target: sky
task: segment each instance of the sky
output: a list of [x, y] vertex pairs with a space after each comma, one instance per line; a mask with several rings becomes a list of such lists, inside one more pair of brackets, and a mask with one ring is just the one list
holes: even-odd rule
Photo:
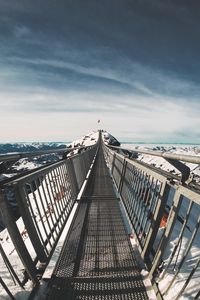
[[97, 0], [0, 0], [0, 142], [31, 141], [70, 141], [76, 139], [92, 130], [105, 129], [121, 141], [150, 142], [175, 142], [200, 143], [200, 2], [195, 0]]

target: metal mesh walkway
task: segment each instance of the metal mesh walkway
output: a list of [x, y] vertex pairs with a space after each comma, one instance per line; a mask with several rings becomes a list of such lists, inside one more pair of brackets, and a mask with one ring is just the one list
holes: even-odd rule
[[122, 300], [137, 299], [148, 299], [139, 269], [137, 265], [126, 229], [124, 224], [119, 205], [119, 201], [116, 197], [114, 191], [112, 181], [105, 163], [102, 150], [100, 149], [94, 170], [86, 190], [83, 196], [67, 237], [49, 285], [47, 300], [65, 299], [100, 300], [113, 300], [118, 299]]

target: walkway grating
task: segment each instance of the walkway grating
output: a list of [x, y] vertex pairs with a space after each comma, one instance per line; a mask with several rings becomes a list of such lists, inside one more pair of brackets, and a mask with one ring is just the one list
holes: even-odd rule
[[46, 299], [51, 300], [63, 299], [78, 300], [132, 300], [130, 299], [144, 300], [149, 299], [140, 274], [140, 270], [135, 259], [128, 235], [124, 224], [119, 205], [119, 201], [115, 195], [113, 185], [103, 155], [102, 149], [100, 149], [94, 169], [90, 180], [73, 221], [59, 258], [50, 281], [48, 295]]

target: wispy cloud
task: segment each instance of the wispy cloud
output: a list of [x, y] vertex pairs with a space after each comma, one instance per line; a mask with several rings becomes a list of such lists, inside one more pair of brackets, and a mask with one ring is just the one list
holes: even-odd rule
[[[43, 93], [10, 95], [6, 94], [0, 96], [1, 108], [0, 106], [2, 124], [6, 126], [6, 131], [2, 130], [1, 137], [9, 140], [18, 132], [24, 132], [25, 128], [29, 128], [32, 137], [33, 131], [37, 129], [38, 139], [47, 139], [48, 135], [50, 140], [56, 139], [56, 136], [51, 137], [51, 133], [57, 131], [58, 135], [57, 140], [60, 139], [63, 132], [62, 126], [69, 130], [69, 121], [71, 132], [66, 131], [66, 137], [78, 136], [96, 127], [96, 122], [100, 117], [102, 127], [109, 130], [118, 136], [127, 139], [142, 141], [159, 141], [176, 140], [183, 141], [190, 140], [194, 142], [200, 142], [197, 138], [198, 133], [200, 137], [200, 122], [197, 111], [200, 111], [200, 104], [192, 104], [186, 106], [184, 101], [176, 103], [176, 99], [171, 98], [159, 99], [124, 95], [123, 102], [120, 96], [114, 96], [106, 94], [78, 93], [56, 93], [52, 94]], [[13, 129], [13, 125], [16, 119], [17, 121], [14, 132]], [[37, 124], [42, 126], [40, 131]], [[5, 131], [5, 137], [2, 136]], [[34, 139], [37, 139], [35, 133]], [[5, 113], [9, 111], [9, 115]]]
[[30, 29], [29, 30], [26, 26], [22, 25], [19, 25], [15, 27], [14, 30], [14, 34], [16, 38], [21, 38], [29, 36], [31, 32]]
[[[45, 86], [49, 84], [49, 88], [57, 88], [51, 83], [55, 82], [58, 90], [63, 82], [67, 89], [76, 89], [81, 87], [79, 85], [82, 79], [89, 90], [97, 87], [98, 82], [102, 83], [101, 88], [107, 85], [111, 87], [113, 92], [115, 93], [115, 87], [117, 94], [121, 90], [126, 93], [127, 92], [148, 97], [162, 98], [168, 96], [180, 98], [184, 98], [189, 97], [190, 99], [198, 97], [200, 93], [200, 88], [198, 84], [190, 80], [177, 78], [175, 75], [167, 75], [164, 71], [151, 68], [130, 60], [119, 57], [118, 64], [116, 65], [112, 62], [106, 66], [101, 64], [100, 58], [96, 59], [95, 64], [91, 66], [87, 60], [83, 63], [78, 64], [73, 62], [73, 60], [69, 55], [66, 59], [59, 60], [47, 59], [32, 59], [17, 57], [6, 58], [8, 62], [18, 65], [19, 74], [16, 74], [16, 78], [17, 84], [20, 84], [19, 79], [26, 83], [27, 76], [33, 77], [29, 84], [32, 85], [38, 78], [38, 84]], [[90, 83], [91, 79], [93, 80], [93, 88]], [[71, 79], [73, 75], [74, 80], [72, 83]]]
[[[26, 124], [29, 120], [29, 133], [33, 136], [41, 134], [40, 139], [44, 138], [44, 134], [40, 133], [38, 125], [34, 132], [35, 120], [39, 118], [38, 123], [49, 135], [53, 132], [61, 137], [60, 132], [65, 136], [62, 128], [69, 126], [70, 120], [70, 131], [77, 135], [84, 131], [90, 130], [96, 119], [101, 117], [103, 126], [117, 135], [136, 139], [182, 138], [189, 139], [198, 137], [199, 129], [200, 65], [199, 57], [200, 45], [198, 34], [200, 26], [200, 17], [194, 2], [190, 5], [184, 0], [182, 4], [177, 0], [171, 2], [142, 0], [138, 1], [109, 1], [97, 2], [87, 1], [67, 1], [62, 0], [58, 3], [54, 1], [47, 2], [41, 0], [21, 2], [6, 1], [0, 0], [0, 109], [2, 122], [8, 137], [25, 132]], [[13, 119], [17, 124], [16, 131], [12, 133]], [[52, 124], [50, 117], [54, 120]]]

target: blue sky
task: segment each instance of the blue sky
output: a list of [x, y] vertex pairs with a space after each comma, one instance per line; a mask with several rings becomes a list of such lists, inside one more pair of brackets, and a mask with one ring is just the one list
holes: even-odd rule
[[0, 0], [0, 114], [1, 122], [0, 141], [63, 141], [72, 140], [98, 127], [97, 120], [101, 120], [100, 127], [107, 130], [121, 140], [156, 142], [185, 142], [200, 143], [200, 24], [200, 2], [193, 0], [104, 0], [100, 1], [84, 0], [29, 0]]

